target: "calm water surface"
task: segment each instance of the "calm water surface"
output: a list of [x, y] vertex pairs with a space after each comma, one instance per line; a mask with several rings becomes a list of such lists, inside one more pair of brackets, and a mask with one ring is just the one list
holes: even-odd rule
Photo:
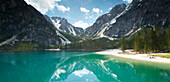
[[4, 51], [0, 51], [0, 82], [58, 82], [56, 81], [63, 82], [170, 82], [170, 65], [139, 61], [120, 58], [112, 56], [101, 55], [95, 54], [88, 52], [67, 52], [61, 51], [63, 52], [45, 51], [34, 51], [20, 52]]

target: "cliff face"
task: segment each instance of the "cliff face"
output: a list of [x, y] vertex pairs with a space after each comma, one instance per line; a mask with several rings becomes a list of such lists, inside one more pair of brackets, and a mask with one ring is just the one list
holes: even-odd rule
[[116, 21], [116, 22], [108, 26], [109, 27], [105, 30], [104, 35], [111, 37], [120, 37], [127, 36], [131, 34], [137, 30], [143, 27], [146, 27], [154, 25], [155, 23], [159, 25], [161, 27], [167, 27], [170, 22], [170, 1], [168, 0], [133, 0], [133, 1], [119, 17], [115, 19]]
[[99, 17], [93, 25], [87, 28], [85, 34], [88, 35], [94, 35], [98, 33], [101, 29], [104, 29], [104, 27], [103, 27], [105, 23], [109, 22], [114, 18], [120, 14], [125, 10], [126, 6], [125, 4], [118, 4], [120, 5], [116, 5], [116, 6], [112, 8], [110, 12]]
[[4, 42], [4, 41], [8, 40], [14, 36], [16, 37], [13, 39], [25, 42], [35, 42], [44, 45], [60, 45], [62, 42], [60, 38], [62, 37], [58, 34], [57, 33], [55, 27], [47, 21], [46, 20], [43, 15], [34, 8], [31, 6], [25, 3], [24, 0], [1, 0], [0, 3], [0, 43]]

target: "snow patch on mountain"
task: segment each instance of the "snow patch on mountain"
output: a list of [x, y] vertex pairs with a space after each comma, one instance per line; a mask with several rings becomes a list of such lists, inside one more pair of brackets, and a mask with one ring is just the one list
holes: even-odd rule
[[50, 18], [54, 26], [59, 30], [61, 30], [58, 28], [62, 25], [60, 24], [59, 24], [61, 20], [57, 20], [59, 19], [54, 20]]
[[68, 28], [71, 34], [76, 35], [77, 35], [75, 31], [71, 25], [70, 28]]
[[104, 31], [108, 28], [109, 24], [110, 23], [107, 23], [105, 24], [101, 27], [105, 27], [104, 28], [97, 32], [96, 35], [97, 37], [95, 39], [103, 38], [104, 37], [109, 39], [110, 40], [114, 40], [116, 38], [109, 37], [105, 35], [104, 36]]
[[15, 40], [17, 37], [17, 35], [12, 36], [11, 38], [4, 41], [0, 43], [0, 46], [10, 43], [10, 42]]
[[96, 35], [102, 37], [106, 35], [103, 34], [107, 27], [108, 27], [109, 23], [104, 23], [106, 24], [102, 25], [102, 27], [96, 34]]
[[[130, 9], [132, 5], [128, 5], [130, 6], [127, 6], [123, 12], [118, 15], [110, 21], [106, 23], [104, 25], [103, 24], [101, 29], [103, 30], [99, 30], [96, 34], [97, 36], [104, 37], [102, 36], [106, 37], [106, 35], [104, 35], [104, 32], [109, 29], [109, 26], [117, 22], [115, 21], [124, 14]], [[111, 14], [109, 13], [108, 13], [109, 15]], [[104, 27], [104, 28], [103, 29], [103, 27]], [[127, 35], [128, 35], [128, 34], [127, 33]], [[107, 35], [107, 37], [108, 37], [108, 36]]]
[[127, 36], [131, 34], [134, 30], [135, 29], [131, 29], [127, 34], [124, 35]]
[[[123, 15], [124, 14], [129, 10], [131, 6], [127, 6], [129, 7], [125, 7], [127, 8], [121, 13], [114, 18], [110, 21], [106, 23], [103, 25], [101, 25], [106, 27], [104, 29], [103, 27], [101, 31], [96, 34], [101, 37], [106, 36], [102, 33], [104, 33], [106, 29], [109, 29], [109, 26], [112, 24], [116, 23], [116, 19]], [[108, 26], [105, 26], [106, 25]], [[107, 37], [108, 37], [108, 36], [107, 35]]]
[[132, 35], [141, 30], [141, 28], [139, 28], [134, 32], [130, 34]]
[[[102, 29], [97, 35], [101, 37], [107, 37], [109, 36], [104, 35], [103, 33], [110, 28], [109, 27], [109, 26], [117, 22], [116, 21], [116, 20], [123, 15], [127, 13], [125, 12], [129, 12], [127, 11], [132, 7], [132, 3], [131, 5], [127, 6], [125, 10], [114, 18], [110, 21], [104, 24], [104, 25], [107, 24], [107, 26], [104, 26], [106, 27]], [[130, 30], [125, 36], [127, 36], [133, 33], [134, 31], [134, 29]], [[111, 36], [117, 37], [119, 35], [113, 35]], [[109, 24], [108, 25], [108, 23], [109, 23]], [[117, 31], [118, 31], [118, 30], [117, 29]], [[110, 38], [111, 37], [109, 37], [109, 38]]]
[[130, 6], [127, 6], [125, 10], [114, 18], [110, 21], [110, 24], [112, 24], [116, 23], [116, 19], [120, 17], [124, 14], [130, 9], [132, 5], [128, 5]]
[[61, 37], [60, 38], [62, 45], [69, 44], [72, 42], [70, 41], [61, 34], [60, 32], [56, 31], [57, 35]]

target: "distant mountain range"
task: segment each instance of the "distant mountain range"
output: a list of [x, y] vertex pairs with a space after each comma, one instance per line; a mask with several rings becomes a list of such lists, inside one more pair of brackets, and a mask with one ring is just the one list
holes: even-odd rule
[[[29, 43], [42, 45], [47, 46], [56, 46], [63, 45], [76, 41], [81, 40], [81, 38], [76, 36], [84, 36], [82, 35], [88, 36], [92, 36], [96, 38], [97, 40], [97, 37], [116, 38], [120, 38], [125, 36], [129, 36], [138, 31], [142, 28], [145, 27], [153, 26], [155, 24], [159, 25], [160, 27], [165, 28], [170, 24], [170, 1], [168, 0], [133, 0], [131, 4], [128, 7], [124, 4], [120, 4], [113, 7], [110, 12], [99, 17], [93, 25], [84, 30], [82, 28], [76, 27], [75, 27], [68, 22], [65, 18], [55, 17], [48, 17], [47, 15], [43, 15], [39, 12], [33, 7], [22, 0], [1, 0], [0, 3], [0, 47], [3, 46], [8, 45], [13, 46], [16, 42], [21, 43]], [[19, 45], [22, 46], [24, 45]]]
[[131, 4], [130, 5], [126, 7], [126, 5], [124, 4], [117, 5], [114, 7], [112, 9], [108, 14], [105, 14], [99, 17], [94, 24], [90, 27], [86, 29], [85, 35], [90, 36], [106, 37], [117, 38], [125, 36], [128, 36], [139, 30], [143, 27], [147, 27], [157, 24], [161, 27], [163, 28], [167, 27], [170, 22], [170, 1], [168, 0], [133, 0]]
[[43, 16], [46, 18], [47, 22], [48, 21], [56, 27], [57, 29], [70, 34], [73, 35], [80, 35], [85, 32], [84, 31], [83, 29], [79, 27], [75, 27], [68, 22], [65, 18], [57, 17], [51, 17], [51, 18], [46, 15]]

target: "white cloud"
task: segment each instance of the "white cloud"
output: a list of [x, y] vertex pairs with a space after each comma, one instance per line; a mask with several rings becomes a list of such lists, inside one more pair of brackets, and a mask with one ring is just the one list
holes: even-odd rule
[[51, 12], [54, 8], [55, 7], [59, 8], [57, 9], [63, 12], [63, 11], [66, 12], [64, 11], [68, 11], [71, 9], [69, 7], [67, 8], [62, 5], [59, 5], [56, 3], [62, 1], [60, 0], [25, 0], [26, 3], [31, 5], [39, 11], [44, 14], [49, 10], [51, 10]]
[[56, 4], [56, 8], [57, 7], [59, 11], [65, 12], [66, 11], [70, 11], [70, 7], [68, 7], [66, 8], [65, 6]]
[[127, 2], [130, 3], [134, 0], [122, 0]]
[[98, 8], [93, 8], [92, 11], [96, 13], [102, 12], [103, 11]]
[[73, 25], [76, 27], [80, 27], [84, 29], [90, 26], [89, 25], [88, 23], [84, 23], [82, 20], [78, 20], [80, 21], [74, 23]]
[[80, 7], [81, 12], [85, 12], [86, 13], [91, 12], [87, 9], [82, 7]]
[[100, 10], [101, 13], [104, 11]]
[[72, 73], [79, 77], [83, 77], [85, 75], [89, 74], [91, 72], [85, 68], [84, 68], [81, 70], [75, 71]]

